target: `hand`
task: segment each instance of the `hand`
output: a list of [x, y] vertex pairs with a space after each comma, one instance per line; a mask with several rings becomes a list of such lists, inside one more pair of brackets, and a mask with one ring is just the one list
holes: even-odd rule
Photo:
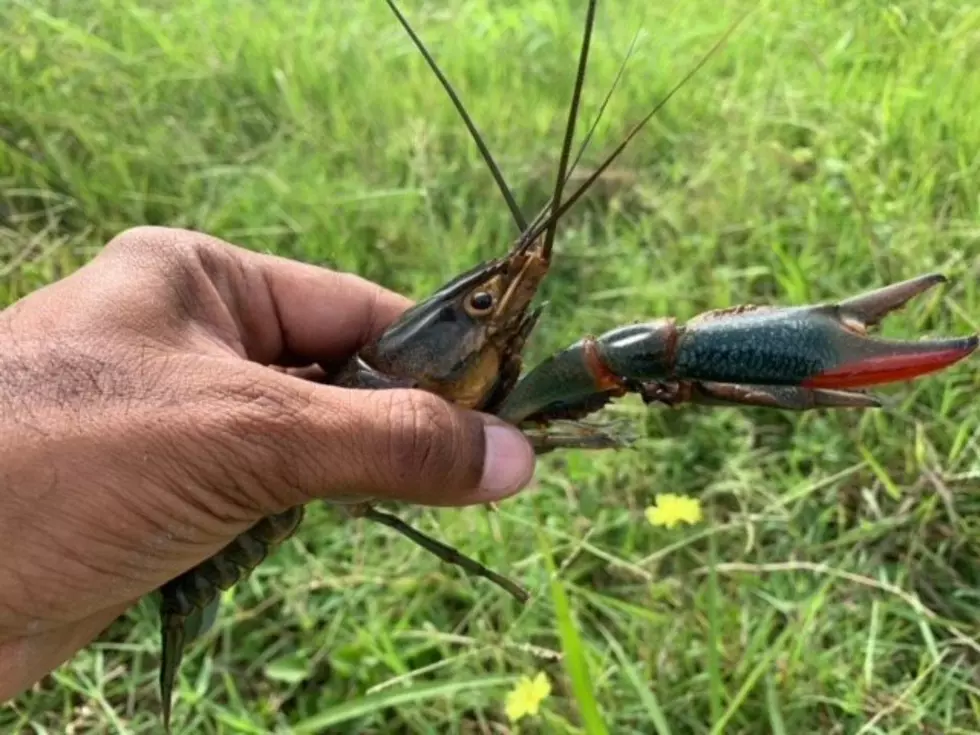
[[247, 251], [193, 231], [141, 227], [117, 237], [86, 268], [0, 311], [0, 701], [18, 694], [85, 645], [134, 601], [210, 556], [259, 519], [320, 497], [366, 495], [421, 504], [460, 506], [485, 503], [516, 493], [533, 474], [534, 452], [519, 432], [491, 417], [459, 409], [420, 390], [354, 391], [317, 384], [293, 375], [283, 368], [341, 362], [392, 322], [411, 302], [360, 278]]

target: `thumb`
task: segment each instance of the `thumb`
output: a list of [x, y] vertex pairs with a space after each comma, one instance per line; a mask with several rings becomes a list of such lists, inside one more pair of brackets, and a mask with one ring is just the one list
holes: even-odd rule
[[517, 493], [531, 480], [535, 467], [535, 455], [530, 443], [516, 428], [492, 416], [459, 408], [432, 394], [418, 390], [348, 391], [334, 389], [335, 394], [347, 404], [352, 461], [346, 462], [342, 472], [350, 473], [348, 481], [356, 486], [363, 485], [382, 498], [431, 505], [465, 506], [496, 501]]
[[355, 390], [312, 383], [266, 369], [262, 388], [252, 382], [250, 393], [263, 390], [267, 400], [238, 402], [230, 414], [233, 423], [226, 435], [238, 437], [235, 462], [253, 479], [261, 479], [265, 492], [258, 502], [272, 512], [316, 499], [348, 503], [362, 499], [395, 500], [433, 506], [467, 506], [495, 501], [517, 493], [532, 479], [536, 458], [531, 444], [516, 428], [488, 415], [459, 408], [428, 392], [407, 389]]

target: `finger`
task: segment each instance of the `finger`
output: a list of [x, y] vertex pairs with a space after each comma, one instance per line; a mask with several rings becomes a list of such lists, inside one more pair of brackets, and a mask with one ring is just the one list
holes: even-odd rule
[[[269, 327], [274, 325], [280, 355], [315, 361], [328, 361], [339, 356], [348, 356], [378, 336], [412, 304], [411, 300], [353, 274], [334, 271], [274, 256], [241, 250], [237, 253], [245, 265], [245, 288], [253, 280], [260, 281], [266, 287], [269, 301], [265, 305], [252, 299], [236, 298], [238, 305], [251, 313], [238, 314], [247, 328], [244, 336], [246, 348], [263, 343]], [[276, 318], [274, 322], [267, 317], [270, 313]]]
[[[253, 360], [266, 364], [301, 365], [347, 357], [379, 334], [412, 304], [411, 300], [360, 277], [241, 248], [203, 233], [174, 228], [140, 227], [126, 231], [109, 243], [102, 255], [102, 269], [90, 276], [92, 280], [111, 281], [110, 287], [135, 289], [141, 279], [164, 285], [171, 295], [163, 301], [168, 310], [212, 328], [213, 334]], [[142, 285], [133, 300], [141, 308], [151, 301]], [[118, 309], [122, 298], [106, 299], [98, 293], [102, 301], [112, 301]]]
[[288, 375], [306, 380], [317, 382], [325, 382], [327, 378], [327, 374], [322, 367], [315, 365], [307, 365], [302, 367], [272, 366], [272, 369]]
[[318, 498], [345, 502], [369, 498], [396, 500], [434, 506], [464, 506], [491, 502], [510, 496], [525, 486], [533, 476], [535, 457], [531, 445], [517, 429], [493, 417], [473, 411], [462, 410], [429, 393], [412, 390], [351, 390], [319, 385], [267, 370], [257, 370], [235, 385], [226, 386], [228, 400], [207, 419], [188, 418], [198, 427], [209, 426], [207, 436], [196, 432], [192, 441], [196, 451], [205, 452], [218, 480], [239, 488], [248, 488], [252, 505], [267, 514]]

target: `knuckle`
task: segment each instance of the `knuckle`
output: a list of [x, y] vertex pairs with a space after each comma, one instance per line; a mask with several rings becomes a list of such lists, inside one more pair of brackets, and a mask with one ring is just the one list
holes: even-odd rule
[[[105, 247], [100, 257], [104, 258], [127, 277], [115, 280], [115, 286], [132, 283], [132, 276], [152, 285], [166, 306], [166, 315], [181, 324], [204, 314], [210, 315], [220, 313], [214, 308], [217, 298], [223, 297], [232, 289], [222, 288], [235, 271], [236, 260], [231, 253], [230, 247], [222, 247], [222, 241], [202, 233], [176, 228], [142, 226], [129, 229], [116, 236]], [[131, 288], [127, 292], [129, 299], [117, 297], [119, 301], [129, 303], [130, 310], [137, 310], [146, 298]], [[221, 324], [233, 333], [235, 327]]]
[[279, 453], [281, 448], [288, 445], [296, 430], [296, 424], [304, 410], [302, 392], [290, 393], [268, 384], [259, 386], [252, 381], [243, 381], [223, 391], [231, 409], [227, 430], [247, 443], [274, 450]]
[[438, 480], [455, 485], [468, 479], [471, 456], [463, 438], [467, 433], [457, 413], [450, 404], [435, 396], [421, 391], [383, 391], [381, 397], [386, 403], [385, 410], [390, 422], [388, 450], [393, 470], [404, 480], [410, 482], [414, 479]]
[[193, 233], [175, 228], [149, 226], [136, 226], [125, 230], [117, 235], [105, 245], [103, 252], [107, 256], [131, 259], [141, 263], [173, 259], [175, 255], [184, 255], [195, 247]]
[[273, 380], [261, 385], [243, 375], [241, 380], [230, 377], [223, 382], [218, 400], [222, 408], [213, 412], [220, 424], [208, 433], [213, 437], [212, 444], [219, 449], [220, 457], [212, 458], [221, 468], [225, 482], [239, 494], [243, 494], [252, 502], [266, 508], [287, 507], [296, 500], [296, 494], [301, 491], [302, 479], [316, 471], [311, 465], [314, 461], [307, 450], [308, 442], [297, 441], [310, 402], [304, 392], [280, 389]]
[[208, 272], [225, 268], [230, 245], [219, 239], [198, 231], [157, 226], [137, 226], [124, 230], [107, 243], [103, 250], [103, 257], [118, 258], [140, 266], [161, 265], [182, 270], [191, 265], [199, 266]]

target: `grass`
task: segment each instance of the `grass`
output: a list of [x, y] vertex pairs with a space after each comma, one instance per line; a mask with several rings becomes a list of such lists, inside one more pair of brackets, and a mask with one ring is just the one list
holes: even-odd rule
[[[647, 410], [627, 400], [612, 413], [637, 427], [639, 451], [602, 455], [560, 454], [543, 461], [533, 488], [498, 512], [400, 509], [419, 526], [531, 587], [535, 598], [523, 611], [495, 588], [466, 578], [381, 528], [341, 523], [329, 509], [314, 507], [300, 533], [229, 595], [216, 629], [185, 661], [175, 715], [177, 730], [198, 733], [827, 733], [963, 733], [980, 731], [980, 402], [976, 359], [933, 378], [883, 391], [888, 406], [877, 412], [797, 415], [761, 410]], [[245, 246], [351, 270], [418, 297], [478, 258], [501, 252], [515, 232], [507, 211], [450, 104], [383, 3], [117, 0], [11, 0], [0, 14], [0, 305], [69, 273], [121, 229], [144, 222], [201, 229]], [[842, 297], [930, 270], [946, 272], [952, 284], [888, 319], [886, 335], [968, 334], [980, 325], [980, 9], [950, 0], [764, 2], [719, 55], [681, 91], [560, 231], [558, 262], [545, 294], [552, 304], [530, 351], [533, 361], [586, 333], [635, 319], [695, 313], [748, 301], [792, 304]], [[457, 86], [529, 215], [541, 206], [553, 179], [585, 3], [405, 0], [405, 11]], [[148, 600], [36, 688], [0, 709], [3, 732], [157, 733], [157, 613]], [[600, 6], [582, 119], [590, 122], [635, 32], [638, 48], [582, 165], [590, 166], [706, 51], [748, 1], [661, 4], [625, 0]], [[694, 528], [654, 529], [642, 517], [656, 492], [696, 494], [709, 520]], [[518, 676], [545, 670], [554, 688], [538, 716], [511, 727], [503, 715], [504, 696]]]

